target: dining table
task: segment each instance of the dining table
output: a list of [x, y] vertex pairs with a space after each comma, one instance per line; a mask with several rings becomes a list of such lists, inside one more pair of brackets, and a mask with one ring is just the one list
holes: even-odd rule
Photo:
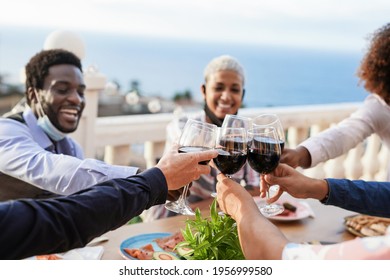
[[[307, 205], [310, 210], [310, 214], [301, 219], [274, 220], [270, 219], [290, 241], [298, 243], [312, 243], [331, 244], [354, 239], [356, 236], [349, 232], [344, 225], [344, 221], [346, 217], [357, 214], [356, 213], [334, 206], [324, 205], [317, 200], [311, 199], [301, 200]], [[176, 216], [159, 219], [148, 222], [142, 222], [134, 224], [126, 224], [112, 231], [105, 233], [106, 241], [100, 245], [104, 247], [104, 252], [102, 256], [102, 260], [121, 260], [125, 259], [120, 250], [121, 243], [130, 238], [136, 236], [151, 233], [175, 233], [185, 228], [187, 218], [191, 220], [194, 216], [178, 215]], [[209, 206], [212, 202], [212, 198], [191, 206], [195, 209], [200, 208], [203, 217], [209, 217]], [[302, 201], [295, 199], [291, 201]]]

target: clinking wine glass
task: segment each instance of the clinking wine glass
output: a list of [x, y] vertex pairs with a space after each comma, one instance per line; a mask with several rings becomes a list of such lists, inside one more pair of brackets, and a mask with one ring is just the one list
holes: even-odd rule
[[283, 127], [280, 120], [276, 114], [263, 114], [258, 116], [253, 119], [253, 127], [270, 127], [268, 126], [274, 127], [280, 143], [281, 149], [283, 151], [285, 144], [285, 136]]
[[[184, 127], [183, 131], [179, 140], [179, 153], [197, 152], [212, 149], [215, 147], [215, 142], [217, 131], [217, 126], [203, 122], [189, 119]], [[195, 215], [194, 211], [189, 207], [186, 200], [189, 184], [187, 184], [184, 188], [182, 193], [179, 198], [175, 201], [166, 202], [165, 207], [169, 210], [180, 214], [187, 215]], [[208, 164], [208, 162], [202, 162], [199, 164]]]
[[[244, 128], [245, 132], [252, 128], [252, 119], [248, 117], [238, 115], [230, 114], [226, 114], [224, 118], [224, 120], [221, 126], [221, 128]], [[214, 191], [211, 195], [212, 197], [216, 197], [218, 195]], [[226, 175], [230, 178], [231, 178], [231, 175]]]
[[[232, 175], [237, 172], [243, 167], [246, 162], [247, 158], [247, 144], [246, 129], [242, 127], [222, 127], [217, 130], [216, 148], [218, 152], [218, 156], [212, 160], [219, 171], [228, 177], [231, 178]], [[216, 193], [210, 194], [215, 198]]]
[[[248, 146], [247, 159], [249, 164], [254, 170], [262, 175], [270, 173], [278, 166], [281, 154], [281, 148], [278, 137], [273, 127], [255, 127], [248, 131]], [[284, 211], [284, 206], [277, 204], [267, 204], [264, 206], [260, 207], [260, 210], [263, 215], [268, 217], [278, 215]], [[269, 198], [269, 187], [267, 190], [267, 198]]]

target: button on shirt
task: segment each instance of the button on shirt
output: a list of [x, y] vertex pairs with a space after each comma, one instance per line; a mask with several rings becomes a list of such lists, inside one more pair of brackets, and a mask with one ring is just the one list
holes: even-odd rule
[[[68, 137], [58, 142], [52, 142], [50, 139], [37, 124], [37, 120], [31, 109], [27, 108], [23, 113], [25, 124], [15, 120], [7, 118], [0, 118], [0, 172], [1, 172], [42, 189], [58, 194], [67, 195], [92, 186], [98, 183], [115, 178], [124, 178], [136, 174], [138, 168], [125, 166], [110, 165], [95, 159], [83, 159], [83, 155], [81, 147], [74, 141]], [[0, 173], [0, 181], [3, 174]]]

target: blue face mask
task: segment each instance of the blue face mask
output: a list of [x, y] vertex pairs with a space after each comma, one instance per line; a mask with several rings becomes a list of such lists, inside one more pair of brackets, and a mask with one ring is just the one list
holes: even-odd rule
[[59, 141], [65, 138], [66, 137], [66, 133], [64, 133], [57, 129], [52, 123], [44, 111], [38, 94], [36, 90], [35, 93], [38, 103], [39, 107], [38, 108], [38, 115], [39, 115], [37, 124], [51, 139], [55, 141]]
[[51, 122], [46, 114], [42, 117], [39, 117], [37, 123], [40, 128], [44, 130], [44, 131], [51, 139], [55, 141], [59, 141], [65, 138], [66, 137], [66, 133], [64, 133], [57, 129]]

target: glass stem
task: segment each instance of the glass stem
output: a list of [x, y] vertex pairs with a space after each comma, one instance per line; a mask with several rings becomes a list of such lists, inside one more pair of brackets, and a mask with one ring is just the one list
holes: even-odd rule
[[266, 192], [266, 196], [267, 200], [266, 204], [269, 205], [271, 204], [268, 202], [268, 201], [270, 197], [269, 191], [269, 187]]
[[266, 205], [270, 205], [270, 203], [268, 201], [270, 197], [270, 188], [271, 186], [267, 184], [268, 186], [267, 190], [266, 191], [266, 198], [267, 200]]
[[188, 184], [184, 186], [183, 192], [180, 196], [178, 200], [179, 204], [184, 204], [185, 202], [185, 201], [187, 194], [189, 186], [189, 184]]

